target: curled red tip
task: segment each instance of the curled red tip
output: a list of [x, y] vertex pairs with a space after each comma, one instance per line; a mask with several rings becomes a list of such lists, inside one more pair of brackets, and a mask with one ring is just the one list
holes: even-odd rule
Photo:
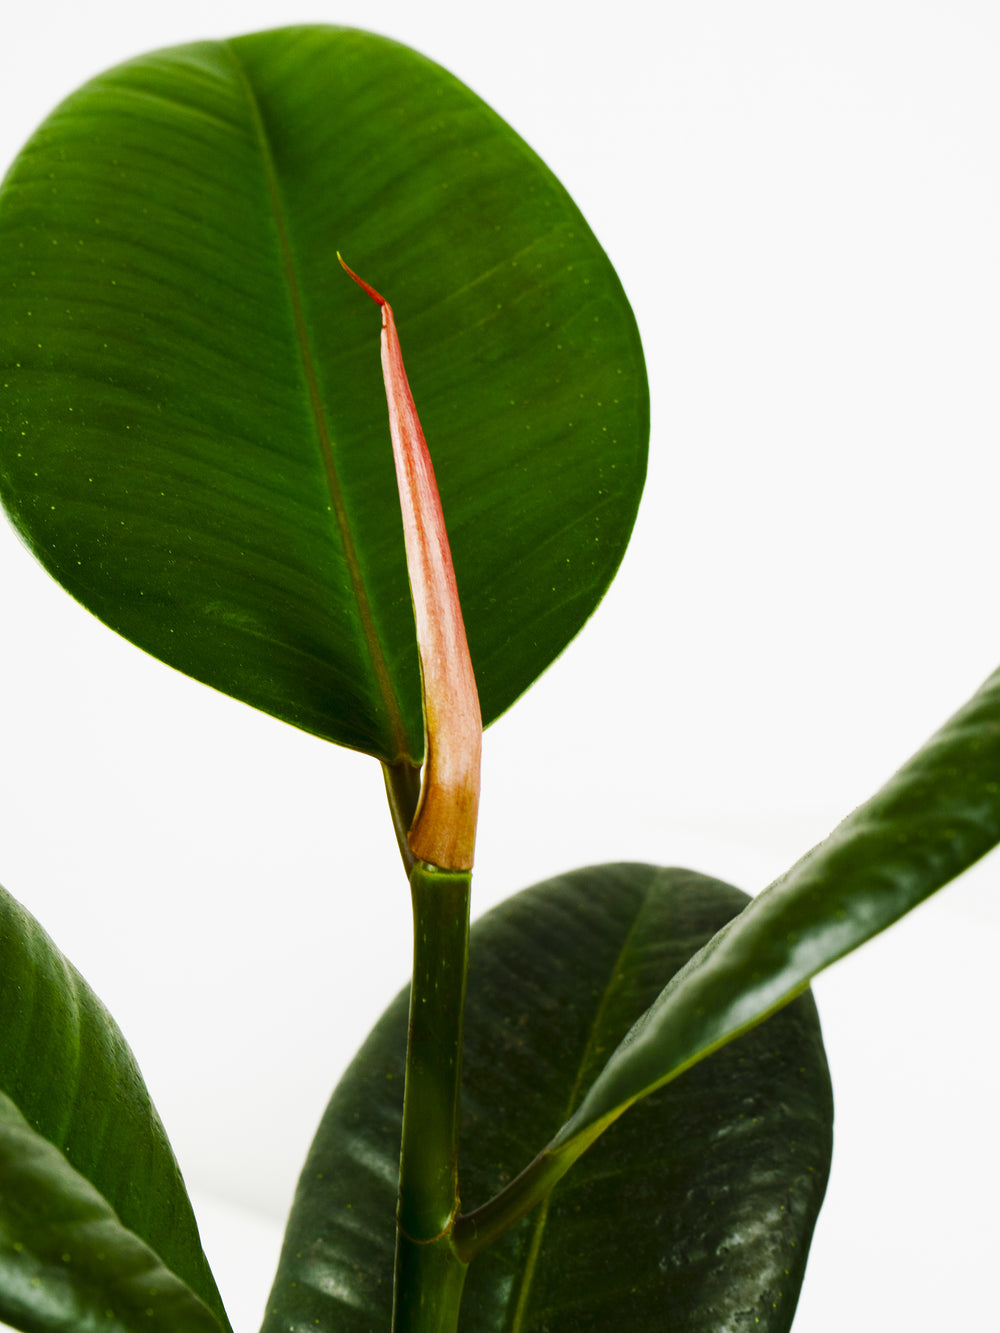
[[336, 251], [337, 258], [344, 270], [362, 290], [366, 292], [377, 304], [384, 307], [387, 304], [385, 300], [375, 289], [350, 268], [344, 260], [339, 251]]

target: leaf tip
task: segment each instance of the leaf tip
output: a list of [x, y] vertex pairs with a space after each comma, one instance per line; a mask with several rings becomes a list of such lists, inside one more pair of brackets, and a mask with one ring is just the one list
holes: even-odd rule
[[336, 254], [340, 264], [349, 277], [381, 307], [386, 307], [388, 302], [369, 284], [356, 273], [346, 262], [338, 250]]

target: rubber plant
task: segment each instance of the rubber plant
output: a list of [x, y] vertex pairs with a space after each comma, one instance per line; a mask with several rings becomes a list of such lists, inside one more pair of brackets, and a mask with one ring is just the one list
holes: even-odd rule
[[[36, 132], [6, 176], [0, 198], [0, 488], [14, 526], [56, 580], [114, 630], [199, 681], [381, 764], [415, 918], [413, 987], [390, 1005], [332, 1097], [302, 1174], [263, 1327], [411, 1331], [667, 1329], [696, 1333], [789, 1329], [829, 1166], [833, 1101], [809, 978], [908, 912], [1000, 840], [1000, 676], [996, 676], [867, 803], [757, 898], [698, 873], [632, 863], [589, 867], [522, 891], [468, 930], [481, 734], [553, 660], [596, 607], [624, 552], [644, 478], [649, 409], [641, 348], [629, 306], [609, 262], [561, 186], [511, 129], [451, 75], [402, 45], [355, 30], [304, 26], [156, 52], [111, 70], [70, 96]], [[108, 1013], [23, 906], [0, 897], [0, 1318], [19, 1329], [218, 1333], [229, 1328], [176, 1162], [126, 1043]]]

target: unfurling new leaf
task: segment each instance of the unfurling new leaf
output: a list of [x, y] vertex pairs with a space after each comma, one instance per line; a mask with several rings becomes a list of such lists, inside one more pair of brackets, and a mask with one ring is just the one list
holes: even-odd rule
[[408, 840], [415, 857], [444, 870], [470, 870], [473, 865], [480, 787], [482, 725], [477, 689], [465, 631], [447, 533], [433, 467], [408, 382], [391, 305], [338, 256], [346, 272], [382, 309], [381, 355], [396, 476], [399, 490], [409, 582], [412, 596], [421, 673], [425, 739], [425, 759], [419, 802]]

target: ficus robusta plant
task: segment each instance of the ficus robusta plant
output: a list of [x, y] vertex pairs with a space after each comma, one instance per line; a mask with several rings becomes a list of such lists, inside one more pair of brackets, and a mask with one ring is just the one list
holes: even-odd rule
[[[468, 930], [482, 729], [509, 707], [573, 637], [611, 582], [634, 521], [644, 474], [649, 412], [642, 354], [631, 311], [610, 264], [560, 184], [506, 125], [453, 77], [405, 47], [356, 31], [306, 26], [156, 52], [97, 77], [53, 112], [11, 167], [0, 193], [0, 489], [24, 542], [70, 593], [120, 634], [199, 681], [381, 764], [414, 915], [413, 986], [390, 1005], [334, 1094], [302, 1172], [264, 1330], [673, 1330], [683, 1333], [789, 1329], [829, 1168], [833, 1101], [809, 978], [910, 910], [1000, 841], [1000, 676], [994, 677], [873, 797], [756, 899], [702, 874], [633, 863], [579, 869], [519, 893]], [[100, 1003], [23, 906], [0, 897], [0, 1318], [21, 1329], [226, 1333], [228, 1325], [172, 1151], [124, 1039]]]

